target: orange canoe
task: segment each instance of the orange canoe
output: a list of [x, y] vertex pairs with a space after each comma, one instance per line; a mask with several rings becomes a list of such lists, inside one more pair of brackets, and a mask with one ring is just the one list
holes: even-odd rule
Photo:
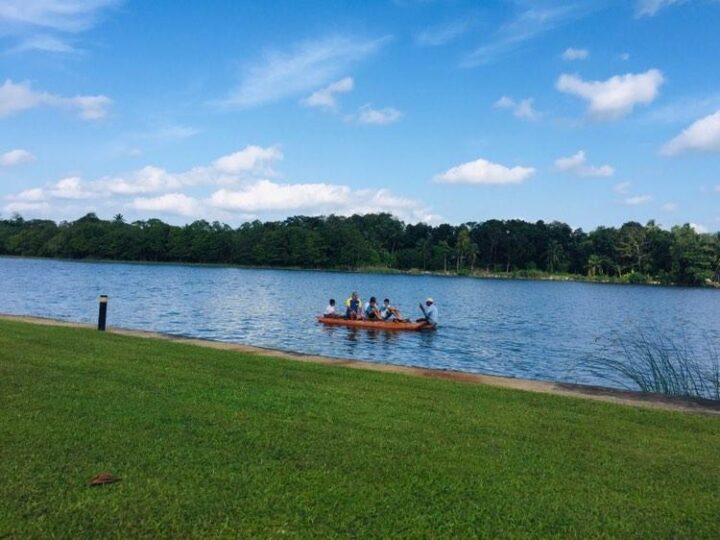
[[359, 328], [401, 331], [411, 331], [434, 330], [434, 327], [424, 322], [413, 322], [383, 321], [365, 320], [338, 318], [332, 317], [317, 316], [318, 321], [323, 324], [331, 326], [342, 326]]

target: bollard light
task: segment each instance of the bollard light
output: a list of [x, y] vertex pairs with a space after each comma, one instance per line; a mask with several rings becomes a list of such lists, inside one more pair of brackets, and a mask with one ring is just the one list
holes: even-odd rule
[[106, 295], [100, 295], [99, 302], [98, 331], [105, 331], [106, 327], [107, 310], [108, 296]]

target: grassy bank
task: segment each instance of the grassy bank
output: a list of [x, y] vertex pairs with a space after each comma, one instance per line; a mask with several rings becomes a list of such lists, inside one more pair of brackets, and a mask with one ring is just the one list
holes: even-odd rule
[[[547, 395], [296, 362], [77, 329], [36, 326], [0, 320], [0, 537], [56, 536], [67, 537], [112, 536], [134, 537], [351, 535], [456, 536], [567, 536], [718, 537], [720, 418], [640, 409]], [[106, 469], [123, 478], [120, 483], [99, 488], [86, 488], [87, 479]]]

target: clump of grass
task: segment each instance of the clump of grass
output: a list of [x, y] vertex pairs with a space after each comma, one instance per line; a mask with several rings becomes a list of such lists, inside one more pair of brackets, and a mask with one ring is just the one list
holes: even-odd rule
[[720, 355], [716, 346], [712, 339], [706, 336], [702, 347], [693, 346], [685, 333], [678, 337], [671, 337], [654, 328], [648, 329], [636, 329], [632, 333], [617, 332], [599, 339], [603, 345], [600, 353], [583, 362], [584, 366], [591, 369], [596, 375], [629, 389], [674, 396], [720, 400]]

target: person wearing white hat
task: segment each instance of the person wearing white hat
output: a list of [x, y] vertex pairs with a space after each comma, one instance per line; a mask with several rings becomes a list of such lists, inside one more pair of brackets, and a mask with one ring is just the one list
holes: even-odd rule
[[428, 297], [425, 302], [426, 308], [420, 303], [420, 308], [424, 315], [425, 316], [417, 320], [417, 322], [425, 322], [433, 327], [437, 327], [438, 321], [438, 310], [433, 298]]

